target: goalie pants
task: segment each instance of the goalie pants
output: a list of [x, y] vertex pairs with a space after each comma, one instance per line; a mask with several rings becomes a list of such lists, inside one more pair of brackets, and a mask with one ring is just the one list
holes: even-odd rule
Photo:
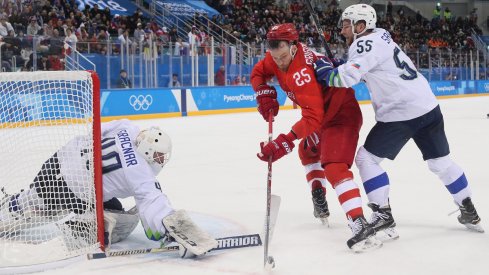
[[[30, 190], [23, 192], [19, 195], [19, 201], [23, 201], [31, 206], [40, 208], [48, 211], [55, 210], [67, 209], [72, 211], [76, 214], [82, 214], [89, 208], [89, 204], [76, 196], [74, 192], [70, 189], [60, 173], [60, 166], [57, 154], [56, 153], [45, 162], [30, 186]], [[31, 205], [37, 203], [40, 205]]]

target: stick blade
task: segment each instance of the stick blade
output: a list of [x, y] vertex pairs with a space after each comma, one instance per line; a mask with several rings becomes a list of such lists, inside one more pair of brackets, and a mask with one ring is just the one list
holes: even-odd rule
[[[270, 213], [270, 221], [269, 238], [269, 242], [270, 242], [273, 236], [274, 229], [277, 221], [278, 215], [279, 210], [281, 202], [281, 197], [277, 195], [272, 194], [271, 196]], [[265, 239], [266, 231], [266, 217], [265, 215], [264, 223], [263, 232], [261, 235], [261, 239]]]

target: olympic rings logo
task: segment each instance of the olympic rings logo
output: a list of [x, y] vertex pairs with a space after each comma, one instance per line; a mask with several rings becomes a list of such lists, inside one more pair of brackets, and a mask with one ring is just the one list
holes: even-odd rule
[[130, 106], [131, 105], [134, 109], [135, 111], [144, 110], [148, 110], [149, 106], [153, 103], [153, 97], [150, 95], [141, 95], [135, 96], [137, 95], [131, 95], [129, 99]]

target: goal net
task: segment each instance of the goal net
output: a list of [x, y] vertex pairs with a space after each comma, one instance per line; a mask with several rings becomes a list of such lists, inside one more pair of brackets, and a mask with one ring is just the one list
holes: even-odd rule
[[0, 73], [0, 263], [0, 268], [42, 264], [68, 259], [102, 246], [103, 242], [103, 226], [102, 197], [100, 165], [100, 137], [99, 82], [96, 73], [83, 71]]

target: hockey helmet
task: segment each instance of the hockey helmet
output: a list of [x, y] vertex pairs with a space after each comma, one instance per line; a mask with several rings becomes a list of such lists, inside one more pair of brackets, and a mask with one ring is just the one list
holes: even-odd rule
[[299, 37], [298, 33], [293, 23], [286, 23], [285, 24], [281, 24], [275, 25], [268, 31], [267, 35], [267, 39], [268, 41], [279, 40], [287, 41], [289, 42], [298, 41]]
[[346, 8], [342, 14], [341, 21], [346, 20], [350, 20], [352, 25], [354, 25], [358, 22], [362, 20], [366, 21], [366, 29], [375, 29], [376, 25], [377, 18], [375, 9], [371, 6], [366, 4], [356, 4], [350, 6]]
[[158, 127], [151, 127], [140, 132], [136, 139], [137, 152], [141, 154], [144, 158], [150, 165], [157, 174], [168, 162], [170, 160], [172, 148], [172, 143], [170, 137], [165, 133]]

